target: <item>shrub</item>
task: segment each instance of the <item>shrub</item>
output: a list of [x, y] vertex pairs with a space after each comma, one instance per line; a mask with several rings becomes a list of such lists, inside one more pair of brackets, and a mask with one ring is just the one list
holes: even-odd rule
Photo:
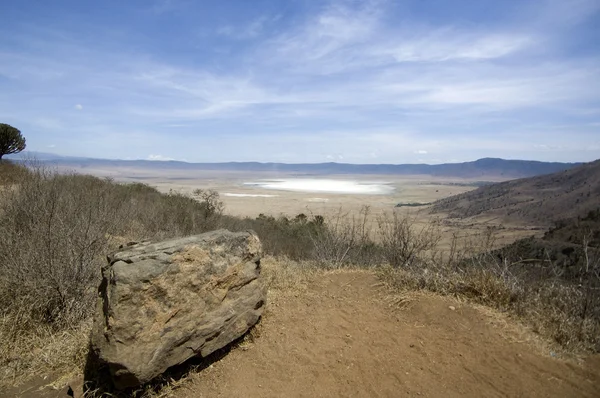
[[315, 223], [321, 227], [310, 230], [310, 237], [313, 247], [313, 259], [323, 266], [330, 268], [337, 268], [347, 265], [355, 265], [367, 267], [380, 263], [381, 257], [379, 248], [371, 239], [370, 218], [370, 209], [367, 205], [360, 210], [359, 215], [346, 213], [340, 208], [335, 216], [326, 219], [319, 216], [315, 216]]
[[84, 318], [93, 308], [94, 287], [98, 276], [100, 261], [107, 248], [107, 232], [114, 228], [114, 224], [118, 221], [115, 216], [120, 204], [111, 199], [110, 185], [94, 177], [57, 175], [44, 170], [35, 170], [29, 177], [24, 179], [16, 190], [5, 191], [0, 203], [0, 275], [0, 306], [6, 313], [21, 314], [17, 322], [41, 321], [65, 325]]
[[256, 232], [262, 243], [264, 253], [275, 256], [283, 256], [293, 260], [307, 260], [312, 258], [313, 252], [313, 246], [310, 236], [317, 230], [323, 227], [318, 218], [310, 220], [303, 214], [291, 219], [285, 216], [275, 217], [261, 214], [254, 219], [248, 218], [241, 219], [229, 216], [222, 216], [219, 226], [234, 231], [246, 230], [250, 229]]
[[384, 257], [392, 267], [404, 267], [414, 265], [419, 262], [424, 261], [424, 256], [429, 252], [436, 248], [441, 238], [441, 232], [439, 227], [439, 223], [435, 220], [421, 225], [417, 225], [416, 220], [416, 216], [412, 216], [407, 212], [401, 215], [397, 210], [389, 214], [384, 214], [378, 218], [379, 235]]
[[77, 322], [89, 316], [94, 308], [95, 292], [106, 253], [121, 244], [132, 240], [161, 239], [204, 232], [214, 228], [218, 222], [219, 194], [210, 193], [199, 200], [176, 193], [165, 195], [143, 184], [116, 184], [110, 180], [75, 174], [61, 174], [42, 168], [33, 168], [15, 189], [5, 189], [0, 194], [0, 310], [4, 316], [14, 317], [14, 322], [22, 328], [34, 327], [41, 323], [60, 328]]
[[11, 185], [17, 183], [24, 178], [29, 172], [27, 168], [19, 164], [15, 163], [5, 160], [0, 161], [0, 186], [5, 185]]

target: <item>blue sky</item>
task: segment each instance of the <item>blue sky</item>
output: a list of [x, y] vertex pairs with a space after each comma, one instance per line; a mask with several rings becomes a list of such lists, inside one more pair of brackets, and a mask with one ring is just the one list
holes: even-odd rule
[[591, 161], [600, 156], [600, 0], [471, 0], [338, 0], [328, 1], [306, 0], [150, 0], [144, 1], [22, 0], [0, 2], [0, 121], [15, 126], [27, 137], [28, 149], [65, 155], [128, 159], [173, 159], [197, 162], [240, 161], [384, 163], [435, 163], [472, 160], [483, 157], [567, 161]]

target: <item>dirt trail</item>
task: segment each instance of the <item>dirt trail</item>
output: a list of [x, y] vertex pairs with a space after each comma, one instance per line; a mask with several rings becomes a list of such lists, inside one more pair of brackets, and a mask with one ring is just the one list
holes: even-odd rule
[[[380, 283], [374, 274], [364, 271], [345, 271], [319, 274], [307, 284], [305, 290], [287, 289], [271, 291], [268, 306], [261, 322], [248, 338], [219, 360], [199, 373], [193, 373], [175, 389], [163, 392], [164, 397], [403, 397], [600, 397], [600, 356], [590, 358], [582, 365], [555, 357], [526, 331], [496, 312], [432, 295], [392, 296]], [[35, 392], [30, 390], [16, 396], [40, 398], [66, 396], [64, 392]]]
[[388, 397], [411, 396], [434, 397], [489, 397], [502, 396], [551, 397], [600, 397], [600, 360], [581, 366], [541, 354], [540, 349], [527, 342], [513, 341], [523, 337], [511, 331], [493, 313], [431, 296], [419, 296], [402, 308], [392, 304], [393, 299], [385, 295], [373, 274], [365, 272], [328, 273], [302, 294], [283, 294], [273, 297], [259, 329], [260, 335], [251, 343], [240, 347], [196, 376], [177, 391], [180, 397]]

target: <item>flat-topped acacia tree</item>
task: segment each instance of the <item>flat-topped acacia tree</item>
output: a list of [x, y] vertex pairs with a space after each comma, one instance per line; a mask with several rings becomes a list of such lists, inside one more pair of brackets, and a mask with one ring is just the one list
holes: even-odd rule
[[0, 123], [0, 161], [4, 155], [16, 153], [20, 152], [25, 149], [26, 145], [26, 141], [19, 130], [16, 128], [7, 124]]

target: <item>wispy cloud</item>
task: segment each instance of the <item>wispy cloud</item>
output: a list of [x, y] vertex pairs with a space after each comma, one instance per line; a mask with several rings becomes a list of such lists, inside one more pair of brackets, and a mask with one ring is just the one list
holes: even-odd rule
[[440, 62], [454, 60], [484, 60], [501, 58], [525, 49], [534, 43], [534, 38], [523, 35], [507, 33], [463, 32], [449, 27], [419, 34], [412, 33], [410, 39], [392, 41], [376, 50], [373, 55], [390, 56], [395, 62]]
[[[598, 11], [597, 2], [578, 0], [567, 10], [561, 1], [525, 2], [521, 11], [489, 26], [449, 18], [405, 17], [394, 1], [334, 1], [317, 6], [310, 3], [304, 11], [290, 16], [277, 7], [257, 11], [258, 17], [213, 20], [201, 42], [191, 15], [189, 25], [167, 19], [176, 32], [167, 41], [158, 34], [147, 41], [131, 29], [119, 27], [132, 35], [124, 43], [114, 39], [98, 42], [49, 26], [16, 30], [9, 40], [0, 43], [0, 90], [0, 116], [33, 132], [29, 146], [56, 144], [63, 151], [96, 151], [103, 156], [126, 157], [109, 139], [116, 136], [122, 147], [127, 144], [128, 157], [148, 158], [147, 153], [177, 153], [192, 160], [235, 160], [324, 161], [334, 159], [356, 162], [372, 160], [398, 162], [405, 160], [467, 158], [506, 153], [532, 157], [549, 157], [549, 148], [560, 146], [586, 157], [600, 156], [572, 138], [598, 133], [600, 93], [600, 50], [581, 47], [587, 43], [590, 20]], [[173, 18], [171, 11], [186, 6], [189, 14], [205, 12], [189, 2], [160, 1], [153, 4], [155, 18]], [[538, 135], [568, 123], [571, 140], [555, 134], [540, 142]], [[98, 37], [111, 37], [108, 26]], [[67, 141], [77, 133], [79, 144]], [[229, 48], [223, 52], [213, 51], [218, 46]], [[572, 36], [581, 27], [580, 37]]]

